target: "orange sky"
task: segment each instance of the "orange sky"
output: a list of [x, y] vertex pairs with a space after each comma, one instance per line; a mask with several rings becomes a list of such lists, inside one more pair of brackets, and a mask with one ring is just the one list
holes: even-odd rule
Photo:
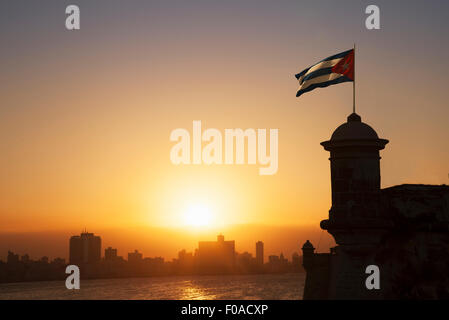
[[[20, 15], [20, 8], [9, 8], [16, 19], [2, 35], [9, 44], [4, 53], [1, 81], [0, 138], [0, 233], [4, 235], [13, 232], [62, 232], [66, 237], [86, 227], [92, 232], [110, 234], [110, 240], [103, 235], [103, 243], [129, 250], [147, 247], [145, 254], [173, 257], [185, 240], [194, 250], [197, 239], [191, 236], [192, 228], [183, 224], [182, 216], [191, 205], [208, 205], [214, 218], [204, 232], [212, 238], [218, 230], [231, 230], [233, 225], [251, 224], [277, 226], [276, 250], [283, 246], [293, 249], [297, 243], [282, 236], [284, 228], [318, 225], [330, 208], [330, 177], [328, 155], [320, 145], [351, 111], [352, 83], [313, 91], [296, 100], [296, 82], [293, 75], [321, 59], [352, 47], [353, 41], [358, 43], [356, 78], [358, 114], [383, 137], [391, 141], [382, 153], [382, 187], [410, 183], [444, 184], [448, 182], [449, 162], [448, 98], [443, 61], [447, 46], [438, 51], [438, 35], [446, 36], [437, 22], [424, 21], [419, 29], [414, 23], [386, 17], [386, 28], [376, 33], [361, 29], [355, 15], [347, 22], [342, 11], [333, 12], [343, 23], [334, 29], [318, 17], [324, 8], [305, 5], [302, 11], [290, 12], [292, 3], [272, 10], [269, 4], [261, 5], [256, 14], [246, 6], [238, 11], [207, 6], [200, 12], [189, 10], [176, 20], [181, 11], [161, 6], [157, 20], [137, 7], [123, 12], [118, 20], [117, 5], [93, 19], [100, 9], [84, 3], [89, 10], [79, 33], [69, 33], [60, 29], [53, 9], [39, 15], [50, 19], [28, 20]], [[170, 132], [178, 127], [192, 131], [192, 120], [201, 120], [204, 128], [252, 128], [279, 129], [279, 170], [275, 176], [258, 176], [258, 166], [245, 165], [175, 166], [170, 162]], [[168, 243], [161, 252], [151, 245], [140, 245], [139, 241], [115, 244], [112, 230], [119, 228], [126, 234], [146, 238], [149, 228], [178, 228], [176, 237], [168, 230], [153, 242]], [[249, 251], [262, 234], [255, 234], [252, 240], [237, 232], [229, 231], [231, 237], [242, 240], [242, 248]], [[10, 245], [26, 250], [24, 237]], [[411, 33], [423, 35], [411, 41], [397, 42], [412, 37]], [[305, 31], [306, 24], [315, 31], [311, 34]], [[434, 52], [425, 51], [426, 46], [435, 48]], [[160, 15], [169, 17], [167, 22]]]

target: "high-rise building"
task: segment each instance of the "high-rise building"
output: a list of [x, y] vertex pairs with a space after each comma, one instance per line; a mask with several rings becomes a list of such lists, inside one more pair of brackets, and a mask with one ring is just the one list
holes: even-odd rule
[[117, 249], [111, 248], [113, 247], [109, 247], [105, 249], [105, 260], [108, 261], [116, 260], [117, 258]]
[[258, 241], [257, 243], [256, 241], [256, 261], [258, 265], [263, 265], [264, 261], [264, 244], [262, 241]]
[[101, 258], [101, 238], [98, 236], [96, 236], [92, 233], [83, 232], [80, 236], [72, 236], [70, 239], [70, 254], [69, 252], [70, 260], [70, 264], [76, 264], [74, 265], [85, 264], [89, 264], [98, 262]]
[[200, 269], [205, 272], [226, 272], [233, 271], [235, 264], [235, 241], [225, 241], [223, 235], [217, 235], [217, 241], [200, 241], [198, 248], [198, 257]]
[[138, 263], [142, 262], [143, 258], [143, 257], [142, 253], [138, 252], [138, 250], [133, 251], [135, 252], [128, 253], [128, 262], [132, 264]]

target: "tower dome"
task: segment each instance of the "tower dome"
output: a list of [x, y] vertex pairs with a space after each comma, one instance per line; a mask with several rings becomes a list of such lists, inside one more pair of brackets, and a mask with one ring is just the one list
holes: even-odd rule
[[353, 146], [362, 146], [377, 147], [378, 150], [382, 150], [389, 141], [384, 139], [379, 139], [378, 135], [372, 127], [361, 121], [361, 117], [357, 113], [353, 113], [347, 117], [347, 122], [339, 126], [333, 133], [330, 140], [321, 143], [325, 150], [330, 151], [335, 148]]
[[302, 248], [303, 249], [315, 249], [312, 244], [308, 239], [304, 244]]
[[331, 140], [335, 141], [338, 140], [351, 140], [355, 139], [359, 140], [366, 139], [368, 140], [373, 139], [378, 139], [378, 136], [376, 132], [373, 128], [366, 124], [361, 121], [361, 117], [355, 113], [353, 113], [347, 118], [347, 122], [341, 125], [336, 129], [332, 135]]

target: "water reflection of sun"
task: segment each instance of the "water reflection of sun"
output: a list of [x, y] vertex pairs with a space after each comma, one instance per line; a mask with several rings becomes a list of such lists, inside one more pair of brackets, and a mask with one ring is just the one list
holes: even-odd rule
[[211, 300], [215, 299], [215, 295], [210, 295], [204, 290], [190, 283], [184, 287], [182, 289], [180, 300]]

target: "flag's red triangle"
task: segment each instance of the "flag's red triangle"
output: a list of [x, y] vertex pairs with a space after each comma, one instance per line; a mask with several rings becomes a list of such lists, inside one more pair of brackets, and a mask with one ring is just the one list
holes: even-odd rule
[[339, 62], [332, 68], [332, 72], [335, 73], [342, 74], [349, 78], [350, 80], [354, 80], [354, 50], [350, 50], [352, 51], [349, 53]]

